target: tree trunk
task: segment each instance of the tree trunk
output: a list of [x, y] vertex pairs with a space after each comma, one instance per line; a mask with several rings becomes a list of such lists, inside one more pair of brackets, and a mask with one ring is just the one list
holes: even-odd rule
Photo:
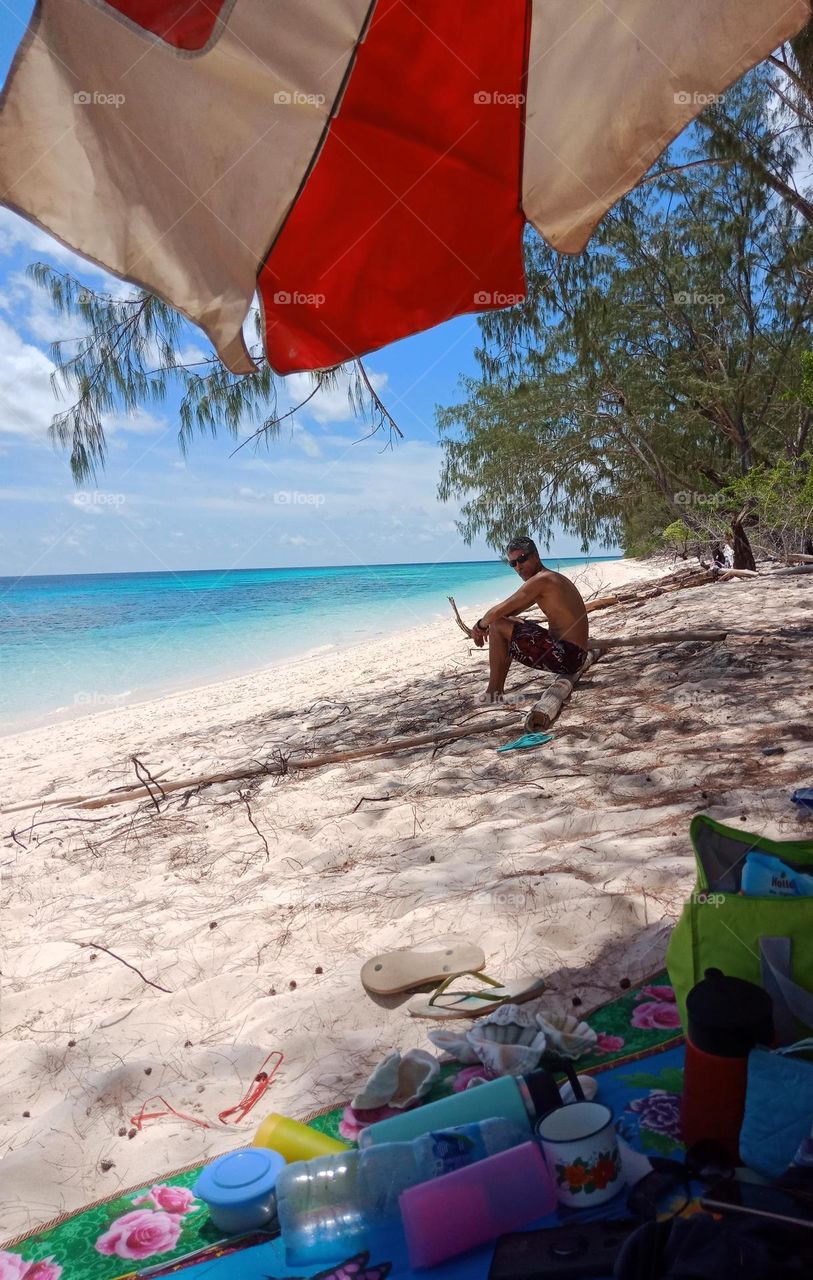
[[756, 564], [752, 549], [744, 525], [742, 513], [738, 516], [732, 517], [731, 523], [733, 554], [733, 568], [756, 571]]

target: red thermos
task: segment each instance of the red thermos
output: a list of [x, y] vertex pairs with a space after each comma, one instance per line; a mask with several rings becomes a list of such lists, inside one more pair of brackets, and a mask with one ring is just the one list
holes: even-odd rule
[[748, 1054], [758, 1044], [773, 1045], [774, 1031], [771, 999], [765, 990], [745, 980], [726, 976], [718, 969], [706, 969], [705, 978], [692, 989], [687, 998], [687, 1031], [681, 1121], [683, 1141], [687, 1147], [704, 1140], [717, 1142], [735, 1164], [739, 1159], [739, 1135], [744, 1113]]

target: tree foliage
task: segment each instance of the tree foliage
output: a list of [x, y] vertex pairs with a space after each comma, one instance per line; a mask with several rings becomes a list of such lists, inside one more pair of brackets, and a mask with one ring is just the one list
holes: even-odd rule
[[[719, 159], [708, 151], [708, 129], [696, 129], [690, 146], [674, 147], [648, 178], [606, 217], [584, 253], [564, 259], [534, 235], [526, 244], [527, 299], [520, 307], [481, 318], [480, 376], [462, 382], [463, 399], [437, 414], [445, 454], [439, 490], [443, 498], [463, 498], [461, 530], [468, 541], [480, 533], [496, 548], [519, 531], [532, 530], [548, 543], [555, 523], [589, 543], [641, 547], [677, 518], [699, 531], [703, 501], [755, 467], [805, 456], [813, 412], [803, 384], [813, 310], [812, 229], [788, 202], [780, 201], [752, 166]], [[738, 122], [770, 129], [768, 76], [758, 71], [713, 108]]]
[[[105, 418], [114, 413], [132, 414], [150, 407], [163, 405], [171, 394], [178, 394], [178, 443], [185, 454], [195, 434], [217, 435], [221, 430], [236, 440], [247, 424], [257, 424], [251, 441], [267, 443], [279, 436], [280, 426], [321, 390], [336, 387], [341, 369], [324, 370], [313, 375], [313, 388], [299, 406], [279, 412], [278, 401], [281, 382], [263, 354], [259, 313], [255, 315], [256, 340], [251, 351], [258, 371], [241, 376], [230, 372], [213, 352], [200, 358], [187, 359], [183, 352], [200, 336], [179, 313], [151, 293], [122, 286], [121, 297], [91, 290], [73, 276], [40, 262], [29, 267], [29, 274], [48, 294], [58, 314], [77, 320], [83, 332], [79, 339], [63, 339], [52, 344], [50, 352], [56, 366], [53, 382], [56, 395], [67, 394], [72, 403], [53, 417], [49, 432], [54, 443], [69, 450], [72, 473], [77, 484], [95, 479], [106, 460]], [[390, 439], [400, 431], [376, 392], [361, 360], [347, 364], [349, 409], [374, 432], [383, 430]]]
[[813, 223], [813, 203], [797, 180], [796, 167], [810, 155], [813, 139], [813, 20], [770, 57], [767, 64], [772, 73], [766, 80], [768, 91], [768, 125], [745, 118], [737, 118], [726, 112], [710, 112], [703, 117], [702, 125], [707, 130], [710, 147], [717, 155], [731, 159], [750, 168], [770, 190], [789, 204], [808, 224]]

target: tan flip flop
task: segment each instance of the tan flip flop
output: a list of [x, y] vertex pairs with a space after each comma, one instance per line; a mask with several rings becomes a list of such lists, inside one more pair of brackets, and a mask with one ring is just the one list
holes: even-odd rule
[[366, 962], [361, 971], [361, 982], [368, 991], [376, 995], [393, 995], [413, 990], [425, 985], [481, 969], [486, 962], [483, 950], [462, 938], [451, 935], [435, 939], [403, 949], [377, 955]]
[[443, 981], [431, 996], [416, 996], [406, 1004], [407, 1009], [411, 1016], [439, 1019], [466, 1018], [477, 1018], [491, 1012], [503, 1004], [519, 1004], [540, 996], [545, 988], [544, 978], [519, 978], [503, 984], [478, 971], [472, 971], [471, 975], [482, 985], [477, 989], [459, 992], [448, 991], [449, 985], [461, 975], [453, 975]]

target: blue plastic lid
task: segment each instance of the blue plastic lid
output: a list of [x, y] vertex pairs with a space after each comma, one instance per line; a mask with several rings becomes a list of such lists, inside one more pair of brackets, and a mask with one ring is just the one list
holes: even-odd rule
[[272, 1149], [252, 1148], [247, 1150], [228, 1153], [216, 1159], [202, 1171], [193, 1189], [196, 1194], [207, 1203], [216, 1207], [234, 1207], [260, 1199], [274, 1190], [279, 1175], [286, 1163], [283, 1157]]

